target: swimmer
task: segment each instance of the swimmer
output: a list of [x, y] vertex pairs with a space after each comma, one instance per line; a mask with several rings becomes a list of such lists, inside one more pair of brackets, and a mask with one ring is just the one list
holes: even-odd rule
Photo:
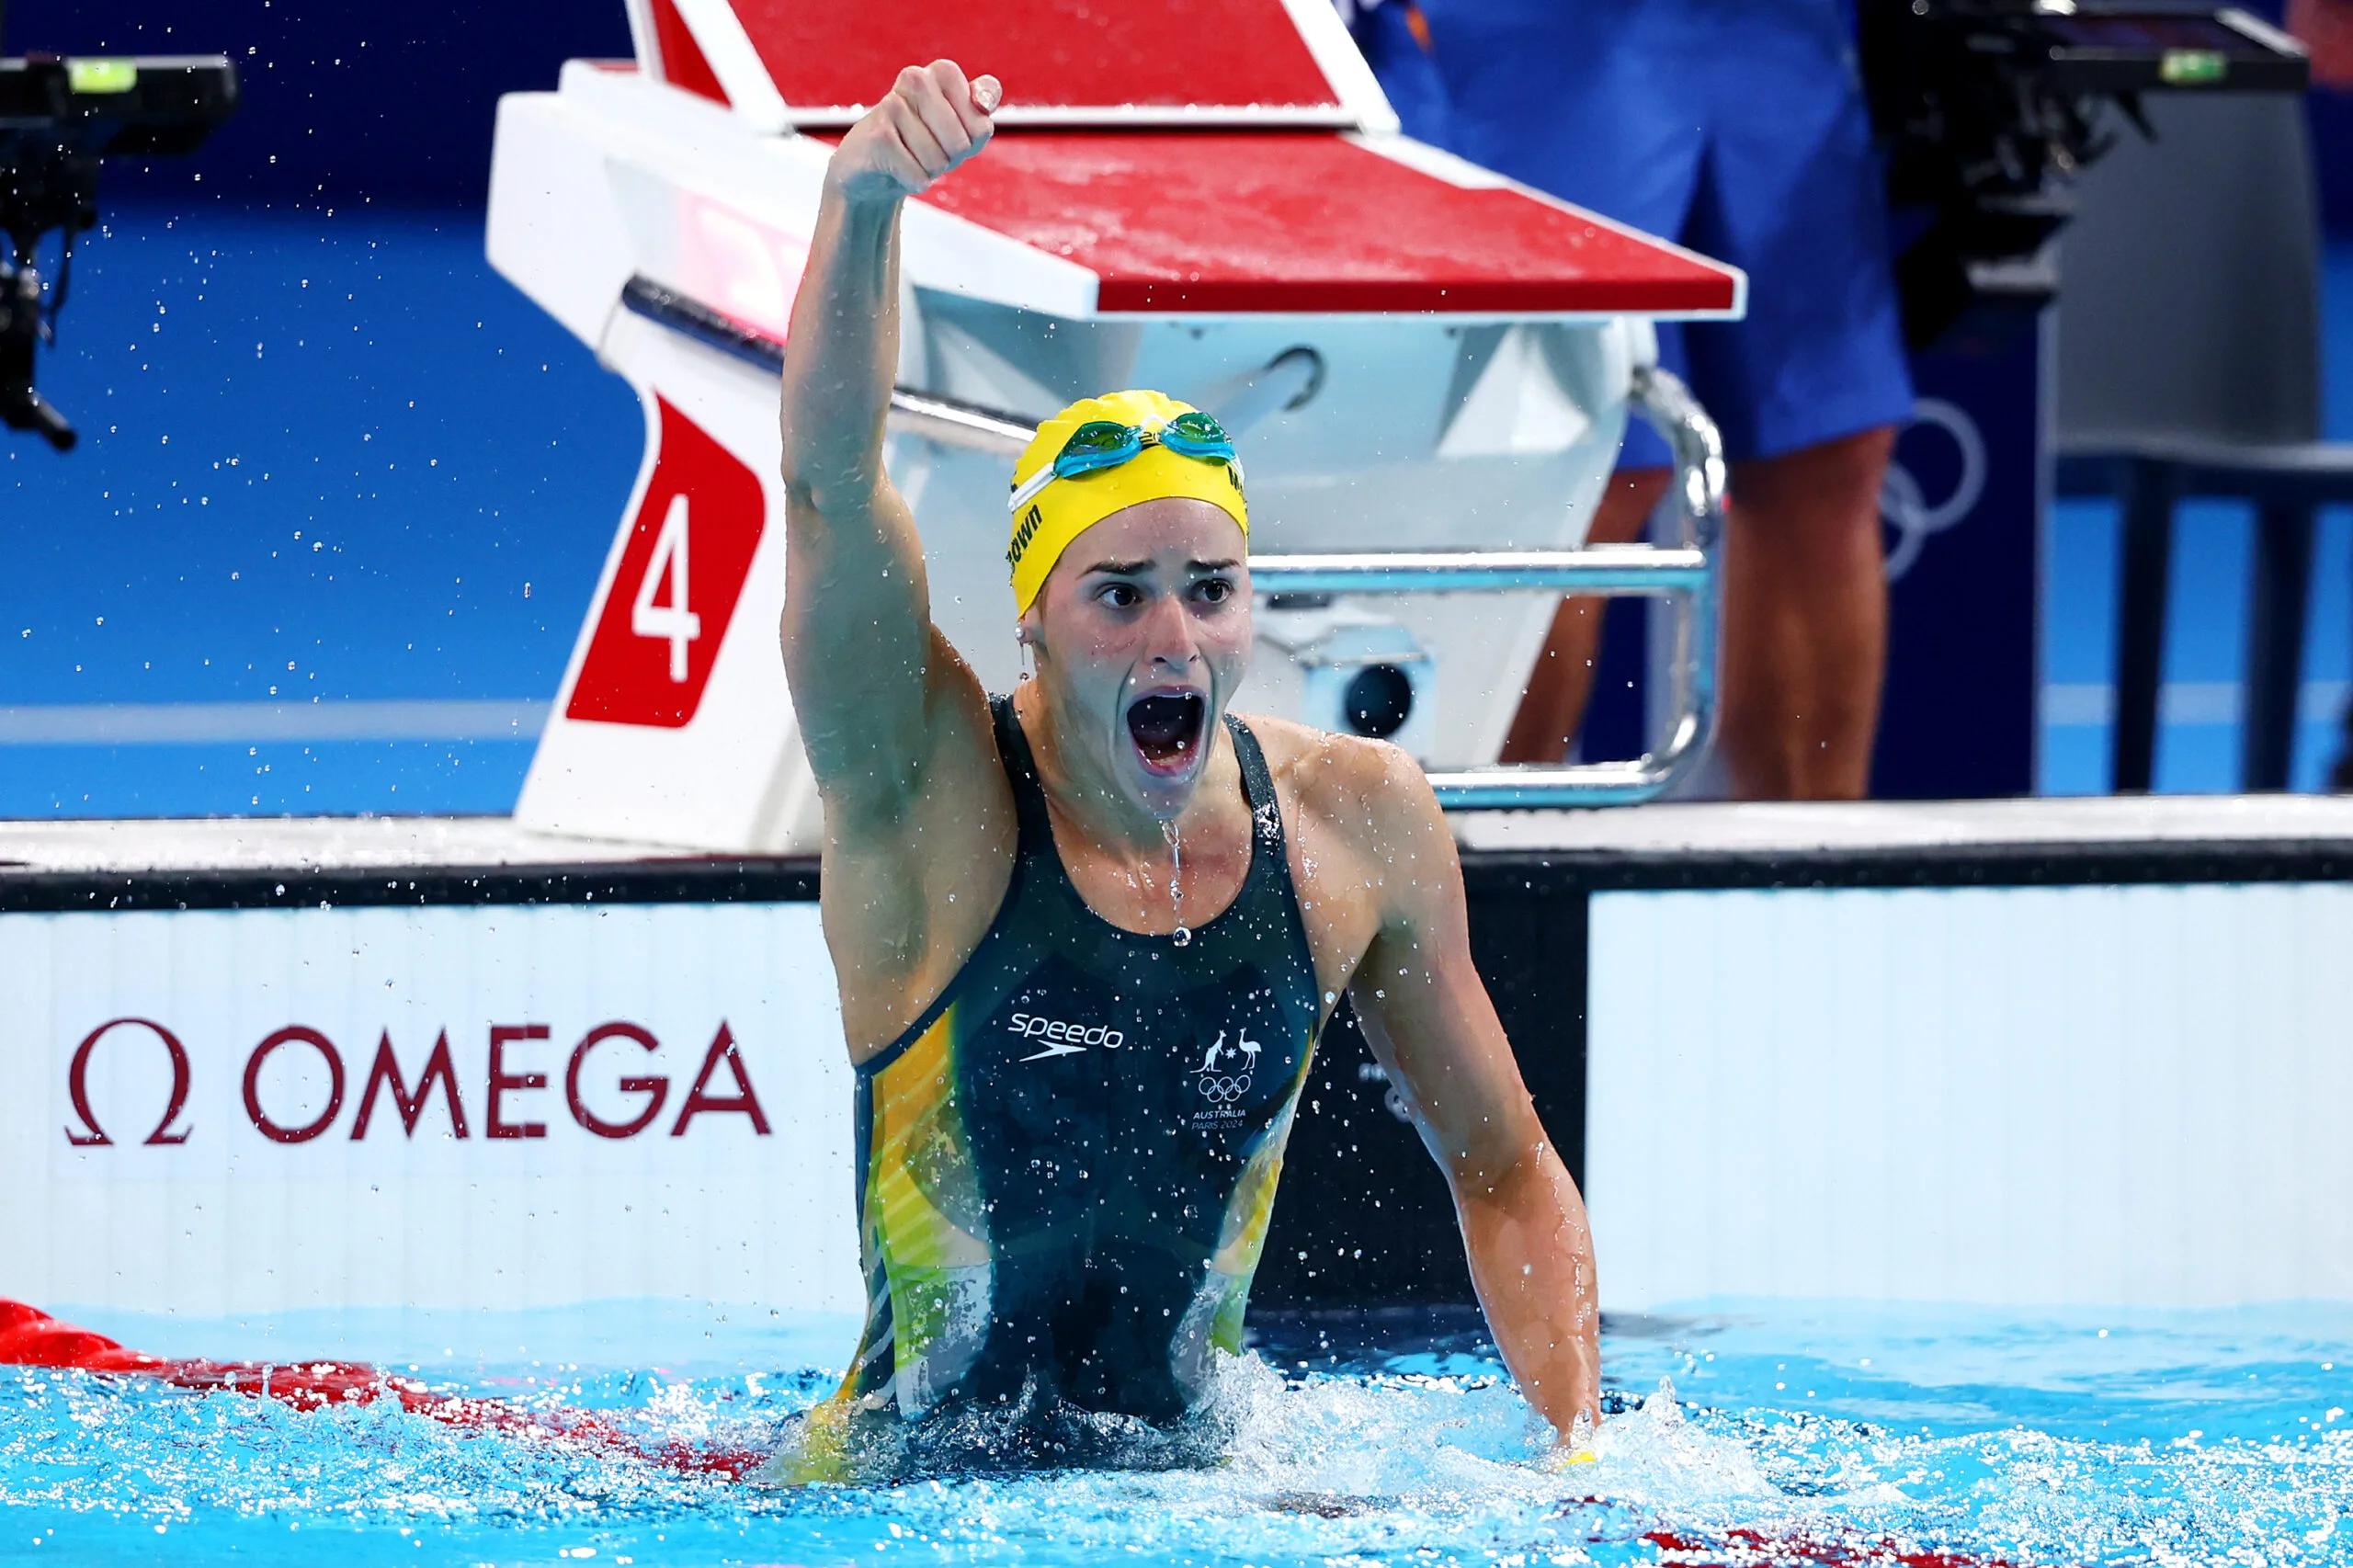
[[1468, 948], [1464, 891], [1450, 830], [1416, 764], [1389, 744], [1226, 712], [1253, 646], [1245, 465], [1211, 414], [1139, 390], [1082, 399], [1044, 423], [1011, 473], [1007, 560], [1030, 676], [995, 699], [931, 621], [925, 560], [909, 506], [883, 471], [882, 429], [898, 353], [900, 210], [988, 145], [1000, 87], [946, 61], [909, 69], [835, 148], [788, 339], [781, 404], [789, 557], [781, 643], [794, 704], [824, 807], [822, 909], [857, 1076], [858, 1210], [868, 1304], [863, 1337], [840, 1391], [796, 1426], [765, 1475], [779, 1482], [862, 1475], [942, 1451], [926, 1434], [996, 1432], [1021, 1416], [1020, 1463], [1084, 1460], [1090, 1435], [1168, 1434], [1203, 1406], [1218, 1355], [1240, 1352], [1244, 1312], [1314, 1040], [1343, 992], [1450, 1183], [1478, 1298], [1523, 1396], [1574, 1447], [1597, 1421], [1597, 1329], [1594, 1262], [1582, 1199], [1539, 1120]]

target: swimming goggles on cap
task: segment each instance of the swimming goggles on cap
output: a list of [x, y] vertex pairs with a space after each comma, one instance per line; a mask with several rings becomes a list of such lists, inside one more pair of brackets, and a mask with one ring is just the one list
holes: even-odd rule
[[1105, 420], [1089, 421], [1075, 427], [1053, 460], [1015, 490], [1008, 505], [1017, 514], [1056, 479], [1066, 479], [1127, 463], [1151, 446], [1159, 446], [1181, 456], [1239, 469], [1240, 465], [1231, 438], [1212, 415], [1198, 410], [1185, 412], [1155, 428]]

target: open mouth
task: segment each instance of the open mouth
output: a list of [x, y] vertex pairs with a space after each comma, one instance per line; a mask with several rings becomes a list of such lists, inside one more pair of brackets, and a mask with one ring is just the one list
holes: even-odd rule
[[1126, 712], [1131, 738], [1148, 770], [1172, 776], [1186, 772], [1198, 757], [1206, 708], [1203, 697], [1195, 693], [1146, 695], [1134, 700]]

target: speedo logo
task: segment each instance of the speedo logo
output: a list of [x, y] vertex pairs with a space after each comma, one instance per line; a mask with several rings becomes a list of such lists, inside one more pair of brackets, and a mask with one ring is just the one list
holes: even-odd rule
[[1021, 557], [1041, 525], [1041, 508], [1034, 504], [1024, 516], [1013, 537], [1006, 557], [1009, 566], [1017, 566]]
[[1009, 1031], [1025, 1040], [1044, 1040], [1044, 1049], [1018, 1060], [1028, 1062], [1076, 1053], [1091, 1047], [1117, 1050], [1125, 1042], [1122, 1032], [1106, 1026], [1086, 1026], [1051, 1019], [1041, 1016], [1016, 1012], [1007, 1022]]

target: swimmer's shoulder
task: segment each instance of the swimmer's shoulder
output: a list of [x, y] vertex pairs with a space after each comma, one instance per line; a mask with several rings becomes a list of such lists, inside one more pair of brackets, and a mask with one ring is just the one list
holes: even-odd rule
[[1433, 852], [1453, 860], [1453, 839], [1421, 767], [1409, 756], [1390, 742], [1320, 730], [1290, 720], [1241, 714], [1264, 751], [1288, 818], [1306, 834], [1347, 846], [1384, 865], [1404, 865]]

